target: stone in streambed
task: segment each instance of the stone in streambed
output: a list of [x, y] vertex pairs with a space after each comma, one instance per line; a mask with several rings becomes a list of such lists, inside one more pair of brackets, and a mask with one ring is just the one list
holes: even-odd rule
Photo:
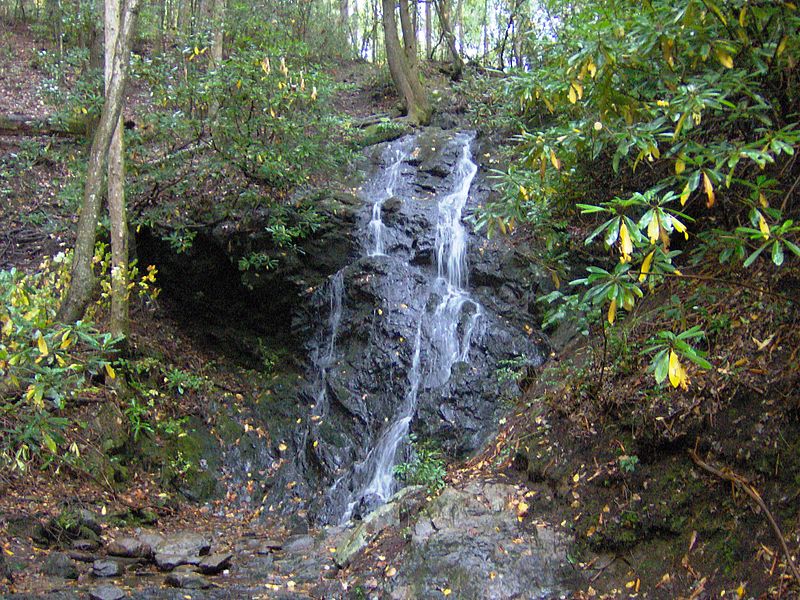
[[158, 544], [153, 549], [155, 552], [169, 555], [202, 556], [208, 554], [211, 545], [208, 537], [203, 534], [188, 532], [179, 532], [167, 536]]
[[163, 571], [170, 571], [182, 565], [198, 565], [202, 559], [200, 556], [193, 556], [182, 554], [159, 553], [154, 554], [154, 561], [159, 569]]
[[126, 597], [126, 595], [124, 591], [117, 587], [112, 585], [101, 585], [89, 592], [89, 600], [120, 600]]
[[78, 572], [74, 562], [65, 554], [61, 552], [52, 552], [45, 560], [42, 566], [42, 573], [49, 576], [67, 579], [78, 579]]
[[207, 589], [214, 586], [206, 578], [187, 567], [183, 567], [176, 570], [169, 574], [165, 580], [165, 584], [172, 587], [184, 589]]
[[152, 548], [147, 544], [137, 539], [129, 537], [125, 537], [112, 541], [107, 545], [106, 550], [109, 555], [130, 558], [148, 558], [152, 556]]
[[111, 560], [95, 560], [92, 566], [92, 575], [99, 578], [116, 577], [122, 573], [122, 567], [118, 562]]
[[230, 567], [231, 561], [233, 555], [230, 553], [219, 553], [207, 556], [202, 559], [198, 566], [200, 572], [207, 575], [214, 575], [219, 573]]

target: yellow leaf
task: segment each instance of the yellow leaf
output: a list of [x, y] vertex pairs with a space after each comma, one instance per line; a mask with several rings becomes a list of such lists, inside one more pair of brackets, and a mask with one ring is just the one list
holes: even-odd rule
[[609, 324], [613, 325], [615, 320], [617, 309], [617, 302], [615, 298], [611, 302], [608, 313], [607, 319]]
[[684, 390], [688, 388], [688, 377], [685, 370], [681, 364], [677, 355], [674, 351], [670, 349], [668, 373], [670, 382], [674, 388], [682, 387]]
[[759, 228], [765, 240], [770, 239], [770, 230], [769, 226], [763, 216], [764, 215], [759, 215]]
[[199, 49], [196, 45], [194, 48], [194, 53], [195, 55], [199, 55], [200, 53]]
[[684, 206], [688, 200], [689, 197], [691, 193], [690, 187], [688, 183], [684, 186], [684, 188], [682, 192], [681, 191], [680, 201], [682, 206]]
[[650, 271], [655, 252], [655, 249], [646, 256], [642, 264], [640, 271], [639, 282], [644, 282], [646, 278]]
[[109, 378], [114, 379], [116, 378], [116, 374], [114, 369], [113, 368], [110, 363], [106, 363], [105, 365], [105, 369], [107, 374]]
[[577, 483], [580, 479], [580, 475], [579, 473], [575, 473], [572, 478], [573, 483]]
[[707, 196], [707, 207], [710, 208], [714, 206], [715, 200], [715, 194], [713, 186], [711, 181], [706, 172], [703, 172], [703, 179], [704, 189]]
[[542, 155], [540, 159], [540, 177], [544, 182], [546, 171], [546, 165], [547, 161], [544, 155]]
[[237, 89], [241, 89], [242, 85], [242, 81], [243, 80], [239, 79], [236, 84]]
[[676, 218], [672, 217], [672, 222], [674, 229], [680, 233], [683, 233], [686, 240], [688, 240], [688, 233], [686, 228], [684, 224]]
[[577, 95], [575, 88], [571, 85], [568, 92], [568, 98], [570, 102], [570, 103], [574, 104], [576, 103], [578, 98]]
[[13, 326], [13, 322], [9, 316], [5, 316], [3, 320], [2, 334], [7, 336], [11, 336]]
[[587, 66], [587, 69], [591, 77], [593, 78], [595, 77], [597, 72], [597, 68], [596, 66], [590, 58], [590, 61]]
[[523, 501], [520, 501], [517, 507], [517, 511], [519, 515], [523, 515], [527, 513], [529, 509], [529, 504]]
[[776, 56], [780, 56], [783, 52], [785, 49], [787, 42], [787, 36], [784, 35], [780, 41], [776, 49]]
[[763, 192], [759, 192], [759, 204], [764, 208], [768, 208], [769, 204]]
[[442, 594], [445, 596], [449, 596], [452, 592], [453, 591], [449, 588], [446, 588], [442, 590]]
[[715, 54], [720, 63], [727, 69], [732, 69], [734, 65], [732, 57], [722, 48], [715, 48]]
[[678, 158], [676, 161], [675, 166], [675, 171], [676, 175], [679, 175], [683, 173], [685, 169], [685, 163], [682, 159]]
[[575, 89], [577, 93], [578, 99], [582, 99], [584, 89], [581, 83], [577, 81], [575, 81], [571, 84], [574, 89]]
[[648, 225], [647, 230], [648, 236], [650, 240], [651, 244], [656, 244], [659, 238], [660, 230], [660, 219], [658, 214], [654, 214]]
[[550, 153], [550, 160], [554, 167], [558, 170], [560, 170], [561, 164], [560, 160], [557, 157], [554, 151], [551, 148]]
[[287, 450], [287, 446], [285, 443], [281, 442], [278, 447], [278, 448], [280, 452], [284, 452]]
[[37, 341], [38, 349], [41, 355], [42, 356], [46, 356], [49, 354], [49, 350], [46, 341], [41, 333], [40, 333]]
[[619, 234], [621, 255], [620, 260], [621, 263], [625, 263], [630, 262], [632, 250], [633, 250], [631, 237], [626, 225], [623, 221], [620, 226]]
[[397, 569], [393, 566], [388, 566], [385, 571], [385, 575], [390, 578], [395, 576], [397, 573]]

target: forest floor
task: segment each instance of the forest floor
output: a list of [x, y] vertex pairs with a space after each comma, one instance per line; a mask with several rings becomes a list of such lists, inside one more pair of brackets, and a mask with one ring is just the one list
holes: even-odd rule
[[[797, 363], [800, 340], [796, 299], [800, 290], [800, 272], [795, 263], [777, 274], [763, 270], [735, 271], [708, 258], [653, 296], [629, 320], [632, 327], [609, 334], [603, 327], [586, 340], [561, 331], [553, 336], [558, 357], [527, 377], [528, 390], [511, 412], [497, 437], [481, 454], [449, 469], [447, 484], [462, 488], [468, 481], [501, 479], [519, 487], [529, 506], [520, 518], [548, 520], [576, 536], [575, 565], [584, 577], [575, 598], [798, 598], [800, 582], [793, 579], [791, 561], [800, 559], [800, 368]], [[287, 521], [271, 519], [230, 493], [204, 506], [187, 501], [168, 484], [144, 468], [130, 473], [123, 490], [95, 474], [64, 466], [58, 470], [0, 473], [0, 593], [14, 591], [35, 595], [55, 585], [40, 569], [50, 552], [34, 540], [33, 528], [57, 520], [66, 508], [84, 507], [103, 517], [102, 538], [120, 538], [145, 525], [163, 532], [210, 531], [216, 552], [242, 552], [243, 539], [266, 543], [299, 534]], [[76, 140], [0, 138], [0, 268], [34, 269], [43, 257], [62, 251], [71, 244], [75, 208], [62, 204], [60, 183], [66, 179], [66, 157], [75, 150]], [[186, 372], [201, 373], [210, 383], [205, 392], [174, 393], [173, 415], [202, 415], [209, 396], [256, 395], [265, 383], [248, 370], [197, 344], [167, 312], [138, 306], [132, 336], [134, 347], [157, 347], [168, 364]], [[670, 303], [689, 325], [701, 322], [711, 334], [709, 352], [715, 371], [694, 373], [688, 391], [657, 388], [639, 352], [659, 325], [653, 307]], [[37, 66], [37, 46], [29, 31], [18, 30], [0, 39], [0, 112], [44, 116], [52, 110], [37, 93], [45, 76]], [[341, 96], [339, 107], [356, 117], [390, 112], [395, 104], [386, 80], [358, 65], [341, 65], [333, 75], [359, 91]], [[343, 589], [361, 585], [385, 572], [386, 560], [376, 550], [358, 572], [344, 570], [335, 577]], [[312, 594], [312, 584], [297, 584], [290, 565], [270, 578], [263, 597], [275, 597], [278, 591]], [[107, 388], [78, 409], [74, 420], [90, 422], [98, 404], [114, 397]], [[382, 548], [402, 543], [401, 531], [394, 540], [379, 539]], [[77, 428], [70, 434], [84, 442], [90, 435]], [[69, 586], [84, 586], [89, 578], [83, 575]], [[16, 563], [13, 572], [4, 573], [6, 563]], [[764, 506], [756, 506], [752, 493], [763, 499]], [[788, 546], [790, 557], [784, 555], [780, 538]]]

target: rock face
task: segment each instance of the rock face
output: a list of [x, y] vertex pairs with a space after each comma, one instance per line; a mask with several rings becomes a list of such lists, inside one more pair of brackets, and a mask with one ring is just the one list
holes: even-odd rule
[[[313, 294], [296, 320], [307, 328], [308, 382], [301, 390], [301, 402], [311, 407], [306, 430], [298, 430], [293, 441], [297, 459], [289, 464], [274, 485], [276, 503], [307, 508], [318, 523], [333, 523], [368, 512], [391, 494], [366, 494], [376, 488], [376, 463], [400, 460], [409, 453], [405, 444], [386, 450], [386, 441], [403, 418], [410, 422], [402, 426], [425, 439], [434, 439], [450, 457], [460, 457], [479, 448], [491, 432], [503, 408], [501, 401], [512, 385], [495, 376], [504, 360], [530, 366], [541, 364], [548, 346], [533, 330], [524, 283], [508, 283], [509, 254], [469, 233], [463, 224], [486, 193], [479, 178], [469, 180], [470, 135], [430, 130], [416, 137], [406, 137], [375, 149], [376, 175], [363, 186], [363, 206], [356, 222], [360, 245], [353, 260]], [[463, 210], [459, 206], [454, 225], [443, 220], [443, 212], [453, 211], [453, 198], [464, 186], [469, 190]], [[456, 282], [450, 278], [457, 269], [453, 250], [458, 243], [466, 245], [466, 270]], [[304, 501], [321, 489], [328, 490], [323, 500]], [[473, 275], [477, 285], [474, 294], [468, 282]], [[509, 287], [497, 300], [499, 287]]]

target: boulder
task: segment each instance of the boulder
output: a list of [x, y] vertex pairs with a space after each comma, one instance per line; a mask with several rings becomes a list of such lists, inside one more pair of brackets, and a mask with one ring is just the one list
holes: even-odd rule
[[49, 576], [67, 579], [78, 579], [78, 571], [74, 562], [65, 554], [61, 552], [51, 552], [42, 565], [42, 573]]
[[126, 597], [126, 593], [121, 589], [112, 585], [101, 585], [89, 591], [89, 600], [121, 600]]
[[115, 577], [120, 575], [123, 570], [121, 565], [117, 561], [111, 560], [95, 560], [92, 566], [92, 574], [94, 577], [101, 578]]
[[230, 567], [233, 556], [231, 553], [216, 553], [204, 557], [197, 566], [199, 571], [203, 574], [208, 575], [215, 575]]

